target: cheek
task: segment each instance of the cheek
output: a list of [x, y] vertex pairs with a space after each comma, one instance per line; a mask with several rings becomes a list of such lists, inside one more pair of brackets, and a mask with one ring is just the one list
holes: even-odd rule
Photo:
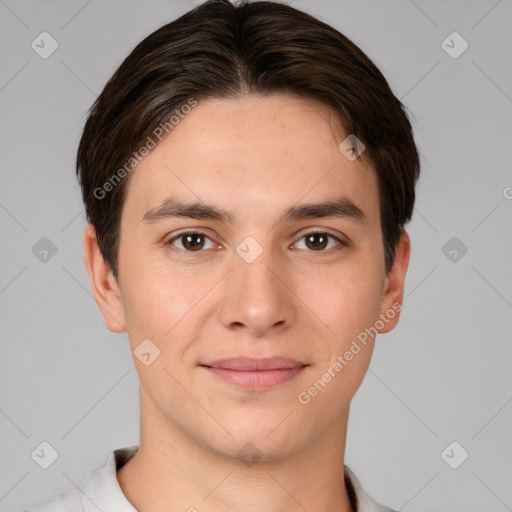
[[325, 329], [326, 333], [335, 336], [341, 346], [348, 342], [366, 327], [374, 324], [379, 314], [381, 290], [382, 285], [378, 267], [374, 262], [368, 261], [367, 263], [357, 264], [327, 270], [324, 274], [317, 274], [316, 279], [308, 279], [306, 284], [298, 294], [316, 315], [323, 325], [329, 326], [330, 330]]
[[167, 334], [171, 336], [175, 325], [189, 312], [192, 306], [197, 300], [197, 296], [200, 291], [194, 283], [187, 279], [178, 271], [172, 270], [166, 262], [162, 269], [162, 258], [158, 261], [153, 261], [133, 253], [124, 257], [124, 265], [123, 270], [125, 279], [122, 287], [123, 303], [127, 326], [127, 330], [135, 343], [140, 339], [148, 338], [163, 341], [163, 337]]
[[309, 291], [308, 302], [321, 319], [322, 323], [328, 326], [329, 330], [323, 327], [322, 332], [328, 333], [318, 345], [319, 363], [312, 372], [308, 388], [303, 390], [317, 395], [312, 399], [318, 408], [329, 409], [334, 403], [333, 414], [342, 409], [348, 404], [360, 385], [368, 369], [374, 346], [374, 339], [367, 330], [378, 320], [380, 300], [378, 272], [367, 266], [366, 270], [346, 272], [336, 280], [325, 282], [321, 290], [316, 289], [314, 293]]

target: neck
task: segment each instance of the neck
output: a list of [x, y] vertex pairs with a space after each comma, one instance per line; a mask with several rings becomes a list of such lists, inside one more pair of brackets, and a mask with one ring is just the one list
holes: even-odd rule
[[193, 512], [226, 512], [239, 509], [249, 512], [315, 512], [354, 512], [344, 480], [344, 453], [348, 412], [319, 437], [304, 445], [285, 452], [277, 446], [265, 445], [265, 454], [249, 442], [243, 444], [244, 448], [241, 452], [239, 446], [230, 452], [215, 447], [215, 439], [194, 439], [192, 435], [163, 417], [147, 399], [141, 389], [141, 438], [138, 452], [117, 472], [118, 481], [125, 496], [139, 512], [167, 512], [172, 509]]

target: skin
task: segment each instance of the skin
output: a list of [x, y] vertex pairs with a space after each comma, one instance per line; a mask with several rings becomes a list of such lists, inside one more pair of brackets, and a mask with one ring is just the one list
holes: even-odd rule
[[[312, 386], [361, 333], [401, 300], [410, 252], [410, 239], [403, 233], [392, 269], [386, 276], [376, 176], [364, 154], [352, 162], [337, 148], [346, 135], [330, 109], [315, 100], [276, 94], [266, 97], [246, 96], [241, 99], [203, 100], [136, 166], [122, 211], [118, 283], [100, 255], [92, 226], [84, 231], [85, 260], [97, 303], [111, 332], [128, 332], [132, 352], [147, 337], [159, 348], [160, 354], [148, 367], [133, 356], [140, 381], [141, 431], [139, 452], [117, 472], [118, 482], [130, 502], [141, 512], [173, 510], [287, 512], [304, 511], [352, 511], [343, 478], [345, 445], [350, 402], [367, 371], [374, 345], [373, 339], [305, 406], [296, 397]], [[217, 378], [199, 365], [218, 358], [240, 356], [267, 357], [288, 356], [310, 365], [290, 381], [266, 390], [242, 390]], [[153, 224], [141, 222], [142, 216], [170, 196], [185, 201], [202, 201], [230, 211], [236, 218], [231, 224], [209, 219], [169, 218]], [[366, 214], [367, 224], [347, 218], [318, 218], [282, 222], [278, 220], [286, 209], [297, 204], [325, 202], [344, 194]], [[236, 253], [236, 248], [248, 235], [254, 238], [264, 251], [250, 264]], [[167, 246], [165, 242], [190, 228], [205, 233], [200, 252], [192, 251], [183, 236]], [[325, 248], [307, 244], [306, 229], [330, 234], [350, 244], [342, 247], [333, 237]], [[244, 464], [237, 453], [250, 442], [263, 458], [253, 465]], [[398, 322], [399, 312], [379, 332], [391, 331]]]

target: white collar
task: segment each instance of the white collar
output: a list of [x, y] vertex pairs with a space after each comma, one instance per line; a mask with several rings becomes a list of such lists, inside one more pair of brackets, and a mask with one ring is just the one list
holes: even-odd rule
[[[82, 482], [79, 490], [74, 491], [81, 494], [82, 506], [84, 512], [129, 512], [137, 512], [123, 493], [118, 481], [116, 471], [134, 455], [138, 449], [138, 445], [136, 445], [111, 451], [104, 466], [90, 472]], [[365, 492], [355, 474], [345, 465], [345, 479], [348, 489], [352, 488], [357, 502], [356, 512], [395, 512], [390, 508], [376, 502]]]

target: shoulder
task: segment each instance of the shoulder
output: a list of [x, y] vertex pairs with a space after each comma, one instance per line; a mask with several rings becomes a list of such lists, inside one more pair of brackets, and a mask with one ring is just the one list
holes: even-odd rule
[[77, 489], [58, 495], [52, 499], [39, 504], [29, 509], [24, 510], [23, 512], [82, 512], [81, 492]]
[[112, 510], [119, 510], [136, 512], [122, 492], [117, 479], [116, 471], [138, 451], [138, 444], [130, 447], [118, 449], [110, 452], [104, 465], [90, 471], [81, 483], [80, 487], [60, 494], [53, 498], [28, 509], [21, 512], [92, 512]]
[[356, 505], [355, 508], [356, 512], [398, 512], [393, 509], [375, 501], [364, 489], [361, 483], [356, 476], [350, 469], [349, 467], [345, 465], [345, 480], [350, 494], [353, 494]]

